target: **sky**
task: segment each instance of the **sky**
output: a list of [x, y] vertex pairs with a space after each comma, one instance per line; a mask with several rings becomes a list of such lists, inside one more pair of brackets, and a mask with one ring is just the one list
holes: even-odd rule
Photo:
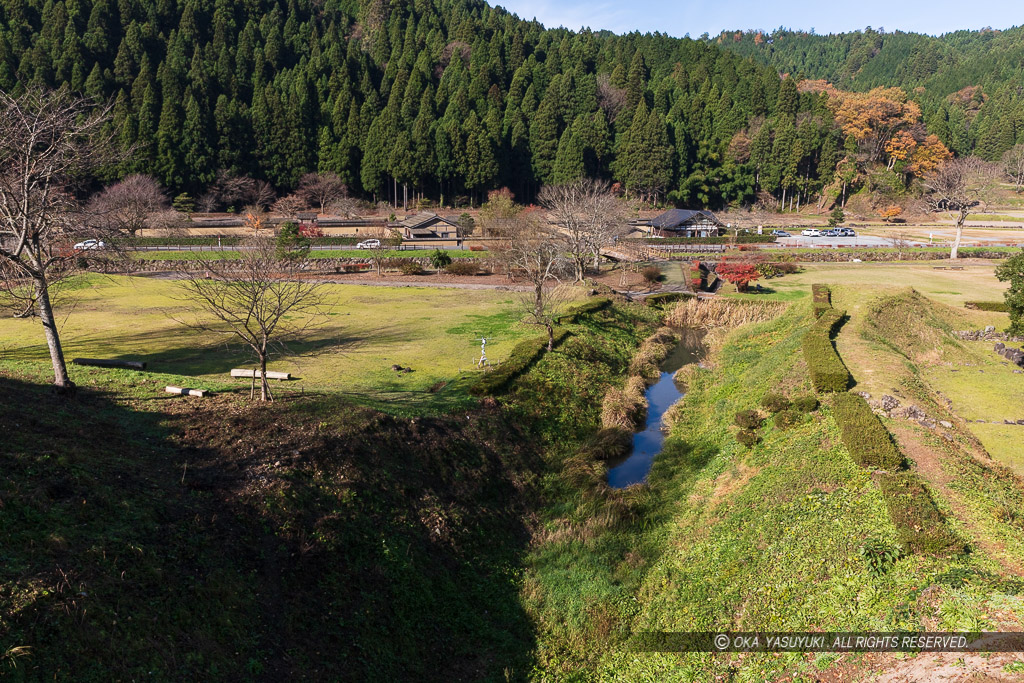
[[608, 29], [617, 33], [660, 31], [679, 38], [687, 34], [695, 38], [706, 32], [713, 37], [723, 30], [750, 29], [772, 30], [780, 26], [826, 34], [862, 29], [868, 26], [878, 29], [910, 31], [935, 35], [960, 29], [1009, 28], [1024, 22], [1020, 3], [1012, 0], [928, 0], [859, 0], [853, 4], [818, 0], [793, 0], [783, 3], [760, 0], [719, 0], [715, 1], [671, 0], [490, 0], [527, 20], [535, 18], [550, 28], [561, 26], [575, 30], [586, 27], [596, 30]]

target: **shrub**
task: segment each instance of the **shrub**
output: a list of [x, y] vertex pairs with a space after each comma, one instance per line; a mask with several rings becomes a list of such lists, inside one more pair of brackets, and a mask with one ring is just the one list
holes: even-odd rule
[[836, 311], [830, 308], [826, 313], [822, 315], [805, 335], [802, 341], [802, 349], [814, 389], [819, 392], [841, 392], [846, 390], [850, 378], [849, 373], [835, 349], [831, 339], [832, 332], [840, 325], [845, 316], [845, 311]]
[[739, 442], [748, 448], [751, 448], [762, 440], [757, 431], [749, 429], [744, 429], [737, 432], [736, 437]]
[[474, 245], [469, 247], [469, 251], [473, 251], [477, 252], [486, 250], [484, 246], [478, 245]]
[[773, 266], [779, 274], [794, 274], [799, 272], [800, 268], [797, 263], [787, 262], [773, 262]]
[[753, 410], [746, 410], [735, 413], [734, 423], [738, 426], [744, 429], [758, 429], [763, 423], [763, 419], [757, 411]]
[[763, 407], [771, 413], [777, 413], [790, 407], [790, 401], [783, 395], [771, 392], [764, 396], [761, 402], [762, 407]]
[[743, 262], [727, 261], [724, 256], [715, 269], [716, 274], [720, 277], [735, 285], [738, 292], [745, 291], [751, 282], [758, 279], [760, 275], [755, 264], [748, 262]]
[[1004, 300], [1003, 302], [975, 301], [969, 301], [965, 303], [965, 308], [993, 312], [1009, 312], [1009, 307]]
[[479, 271], [479, 266], [474, 259], [457, 259], [448, 264], [444, 268], [445, 272], [452, 275], [461, 276], [471, 276], [476, 275]]
[[841, 393], [836, 395], [834, 403], [834, 414], [841, 431], [842, 440], [852, 458], [858, 465], [872, 469], [895, 470], [903, 466], [905, 459], [893, 441], [888, 431], [861, 396], [848, 393]]
[[893, 546], [882, 540], [872, 539], [867, 541], [859, 548], [858, 553], [864, 561], [871, 575], [877, 577], [884, 575], [895, 562], [899, 560], [902, 554], [901, 549]]
[[422, 273], [422, 267], [416, 260], [409, 259], [404, 262], [397, 265], [399, 270], [404, 275], [417, 275]]
[[[548, 341], [547, 334], [539, 337], [522, 341], [515, 346], [507, 359], [496, 368], [482, 374], [469, 389], [470, 393], [479, 396], [498, 395], [508, 388], [514, 380], [524, 372], [546, 352]], [[560, 330], [555, 333], [554, 340], [556, 347], [569, 336], [569, 332], [565, 330]]]
[[949, 555], [962, 553], [966, 547], [948, 528], [929, 491], [916, 474], [908, 472], [895, 473], [879, 477], [879, 484], [893, 523], [897, 528], [900, 541], [910, 552], [934, 555]]
[[440, 270], [451, 264], [453, 259], [446, 251], [439, 249], [435, 249], [431, 254], [429, 258], [432, 266], [435, 270]]
[[792, 405], [793, 409], [806, 413], [810, 413], [816, 411], [819, 406], [819, 401], [814, 395], [802, 395], [792, 399]]
[[655, 266], [649, 266], [644, 268], [641, 272], [644, 281], [651, 285], [659, 282], [662, 276], [661, 270]]
[[764, 262], [756, 265], [757, 273], [762, 277], [768, 279], [775, 277], [779, 272], [773, 263]]
[[800, 424], [803, 420], [803, 414], [797, 411], [789, 409], [785, 409], [778, 412], [774, 415], [773, 420], [775, 427], [785, 430]]

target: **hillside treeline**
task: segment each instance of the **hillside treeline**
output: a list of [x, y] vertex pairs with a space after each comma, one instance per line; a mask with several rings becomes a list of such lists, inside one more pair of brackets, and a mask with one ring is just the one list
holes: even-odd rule
[[995, 162], [1016, 143], [1024, 142], [1024, 27], [1005, 30], [956, 31], [938, 37], [906, 32], [886, 32], [869, 28], [863, 31], [826, 35], [780, 29], [770, 33], [755, 31], [725, 32], [710, 42], [733, 52], [747, 56], [797, 78], [824, 79], [843, 89], [866, 91], [878, 87], [900, 86], [920, 103], [928, 128], [959, 156], [973, 154]]
[[487, 191], [507, 185], [521, 201], [532, 201], [540, 186], [586, 176], [606, 178], [640, 199], [713, 207], [764, 200], [780, 205], [845, 197], [849, 183], [866, 182], [868, 169], [884, 161], [886, 187], [907, 187], [920, 166], [906, 150], [898, 165], [886, 154], [888, 139], [901, 131], [914, 138], [903, 145], [935, 150], [926, 129], [902, 92], [881, 93], [891, 117], [851, 129], [839, 116], [845, 100], [834, 91], [801, 88], [756, 61], [707, 42], [664, 36], [551, 30], [475, 0], [278, 0], [0, 0], [0, 89], [15, 93], [29, 85], [62, 86], [114, 103], [111, 124], [128, 156], [97, 180], [108, 182], [131, 173], [151, 173], [172, 192], [202, 193], [222, 171], [270, 181], [279, 192], [291, 191], [306, 172], [336, 173], [357, 194], [376, 200], [420, 197], [443, 202], [483, 200]]

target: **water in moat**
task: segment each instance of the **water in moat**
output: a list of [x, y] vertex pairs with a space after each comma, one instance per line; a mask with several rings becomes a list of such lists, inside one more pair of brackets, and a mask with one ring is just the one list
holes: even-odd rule
[[700, 362], [704, 351], [704, 331], [688, 329], [680, 332], [680, 342], [661, 365], [661, 373], [658, 381], [647, 389], [648, 410], [644, 429], [634, 434], [630, 454], [624, 458], [609, 464], [608, 483], [612, 488], [622, 488], [645, 481], [656, 455], [661, 452], [666, 435], [662, 428], [662, 417], [667, 410], [685, 395], [685, 387], [675, 381], [674, 374], [685, 365]]

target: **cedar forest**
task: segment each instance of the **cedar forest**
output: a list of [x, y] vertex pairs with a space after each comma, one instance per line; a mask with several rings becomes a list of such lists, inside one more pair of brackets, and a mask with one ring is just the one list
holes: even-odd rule
[[[363, 198], [398, 201], [401, 194], [448, 204], [480, 202], [490, 190], [508, 186], [520, 201], [532, 201], [539, 187], [585, 176], [606, 178], [640, 200], [715, 208], [764, 201], [780, 209], [842, 201], [855, 185], [889, 196], [909, 192], [914, 180], [955, 153], [995, 158], [1023, 137], [1020, 94], [1002, 82], [1021, 70], [988, 72], [984, 86], [945, 79], [928, 95], [922, 85], [941, 58], [954, 63], [957, 42], [930, 39], [939, 57], [918, 56], [924, 76], [889, 68], [889, 78], [857, 76], [874, 53], [857, 62], [853, 53], [889, 37], [873, 32], [827, 37], [780, 32], [723, 34], [718, 40], [551, 29], [475, 0], [214, 1], [186, 0], [1, 0], [0, 5], [0, 89], [16, 94], [26, 84], [69, 88], [113, 104], [112, 126], [129, 155], [94, 180], [105, 183], [135, 172], [151, 173], [174, 193], [201, 194], [222, 171], [268, 180], [280, 193], [291, 191], [306, 172], [334, 173]], [[804, 50], [806, 41], [822, 46], [806, 64], [789, 53]], [[809, 78], [781, 77], [776, 69]]]

